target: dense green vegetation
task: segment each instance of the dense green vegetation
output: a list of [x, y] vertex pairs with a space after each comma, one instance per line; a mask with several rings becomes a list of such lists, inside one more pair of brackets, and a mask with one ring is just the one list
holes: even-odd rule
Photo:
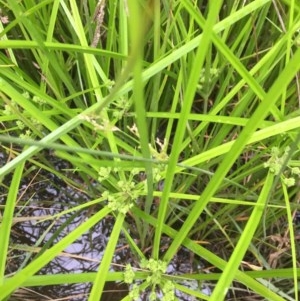
[[[9, 300], [22, 287], [92, 281], [92, 288], [85, 300], [100, 301], [106, 281], [125, 281], [130, 287], [128, 295], [121, 300], [133, 300], [148, 289], [150, 300], [162, 299], [157, 295], [161, 289], [165, 300], [176, 300], [175, 292], [181, 291], [200, 300], [299, 300], [299, 224], [296, 217], [299, 213], [300, 123], [300, 4], [294, 0], [164, 1], [46, 0], [0, 1], [0, 94], [1, 152], [8, 160], [0, 167], [1, 191], [4, 201], [0, 208], [0, 300]], [[81, 225], [47, 248], [40, 248], [39, 254], [12, 274], [7, 274], [12, 245], [10, 236], [15, 218], [23, 214], [19, 206], [28, 207], [30, 200], [18, 203], [21, 180], [34, 175], [39, 170], [46, 170], [87, 195], [89, 200], [51, 217], [52, 222], [64, 215], [88, 208], [96, 208]], [[114, 218], [113, 230], [96, 273], [39, 275], [39, 271], [84, 233], [107, 217]], [[195, 279], [210, 286], [211, 293], [185, 287], [180, 283], [178, 275], [166, 274], [166, 268], [183, 246], [202, 266], [203, 272], [181, 274], [180, 279]], [[118, 272], [109, 271], [120, 234], [125, 237], [136, 265], [124, 264]], [[74, 180], [62, 170], [57, 170], [45, 154], [45, 150], [51, 150], [52, 155], [71, 164]], [[42, 247], [42, 241], [34, 245]]]

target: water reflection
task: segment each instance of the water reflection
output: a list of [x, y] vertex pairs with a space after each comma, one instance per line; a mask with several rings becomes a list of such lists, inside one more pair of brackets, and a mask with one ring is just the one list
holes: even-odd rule
[[[43, 171], [36, 175], [29, 174], [27, 179], [23, 180], [20, 190], [11, 236], [6, 273], [7, 275], [16, 273], [47, 249], [55, 244], [86, 220], [90, 213], [89, 209], [66, 214], [56, 219], [42, 220], [48, 217], [74, 207], [90, 200], [86, 194], [73, 187], [67, 185], [55, 175]], [[98, 268], [110, 235], [114, 220], [112, 216], [108, 216], [100, 222], [65, 249], [63, 253], [50, 262], [37, 273], [46, 275], [96, 272]], [[9, 300], [59, 300], [82, 301], [87, 300], [91, 287], [91, 282], [82, 283], [39, 287], [21, 288], [12, 294]], [[119, 301], [128, 294], [128, 286], [122, 283], [108, 282], [105, 287], [101, 301]], [[134, 266], [134, 260], [125, 240], [122, 236], [118, 245], [118, 251], [113, 258], [116, 265], [111, 266], [111, 270], [118, 271], [129, 262]], [[181, 254], [168, 268], [168, 273], [172, 274], [189, 273], [193, 268], [190, 259], [190, 253], [183, 249]], [[4, 205], [7, 188], [2, 184], [0, 204]], [[196, 299], [177, 292], [179, 300], [195, 301]], [[197, 281], [187, 285], [192, 288], [199, 289]], [[147, 291], [139, 300], [148, 300]], [[6, 184], [9, 185], [10, 178], [5, 178]]]

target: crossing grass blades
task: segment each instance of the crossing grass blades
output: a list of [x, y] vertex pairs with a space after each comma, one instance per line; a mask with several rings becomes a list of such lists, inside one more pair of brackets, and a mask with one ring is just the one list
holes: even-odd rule
[[[0, 300], [34, 299], [43, 300], [62, 298], [93, 301], [107, 300], [108, 285], [113, 283], [114, 300], [274, 300], [299, 300], [299, 203], [300, 53], [300, 4], [296, 0], [164, 1], [107, 1], [10, 0], [1, 2], [0, 21], [0, 113], [1, 131], [0, 278]], [[88, 239], [91, 251], [96, 244], [95, 236], [104, 230], [104, 225], [110, 225], [100, 253], [88, 259], [98, 262], [91, 271], [54, 270], [52, 274], [43, 272], [54, 260], [75, 257], [70, 250], [80, 241]], [[18, 243], [15, 239], [19, 223], [35, 228], [44, 225], [38, 237]], [[82, 292], [67, 290], [67, 295], [60, 294], [67, 285], [88, 284], [88, 289]], [[48, 194], [38, 194], [38, 188], [46, 182]], [[55, 285], [57, 294], [47, 294], [47, 288]], [[45, 214], [34, 215], [36, 208]], [[71, 198], [63, 199], [66, 192]], [[123, 289], [122, 296], [116, 294]]]

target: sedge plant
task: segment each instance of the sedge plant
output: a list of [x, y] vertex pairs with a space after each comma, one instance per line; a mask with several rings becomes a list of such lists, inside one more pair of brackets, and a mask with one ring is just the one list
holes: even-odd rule
[[[255, 298], [262, 300], [299, 300], [299, 202], [299, 170], [300, 86], [299, 81], [300, 59], [299, 37], [300, 21], [300, 6], [296, 0], [212, 1], [107, 1], [9, 0], [0, 2], [0, 86], [1, 158], [5, 158], [0, 170], [1, 187], [0, 220], [0, 300], [12, 300], [21, 288], [90, 282], [90, 291], [81, 298], [90, 301], [102, 300], [107, 282], [126, 283], [128, 291], [122, 300], [138, 300], [147, 295], [148, 300], [235, 300]], [[53, 223], [65, 216], [72, 216], [49, 238], [48, 230], [31, 246], [21, 246], [27, 257], [13, 273], [9, 273], [14, 243], [11, 239], [16, 219], [30, 220], [31, 216], [21, 216], [30, 206], [31, 199], [20, 191], [25, 180], [39, 181], [37, 170], [47, 171], [87, 196], [88, 200], [41, 219]], [[38, 272], [87, 232], [93, 232], [93, 227], [108, 219], [114, 220], [109, 238], [96, 270], [90, 272], [44, 275]], [[119, 244], [123, 240], [130, 250], [131, 261], [122, 263], [117, 270], [112, 269]], [[180, 259], [181, 249], [189, 252], [193, 268], [183, 272], [169, 268]], [[67, 225], [85, 209], [93, 213], [85, 216], [77, 227], [66, 233]], [[53, 157], [70, 165], [68, 172], [53, 167]], [[196, 280], [196, 288], [187, 286]]]

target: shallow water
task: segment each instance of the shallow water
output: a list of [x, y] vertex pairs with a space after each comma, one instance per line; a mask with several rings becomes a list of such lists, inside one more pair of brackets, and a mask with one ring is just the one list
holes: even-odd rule
[[[16, 207], [14, 223], [12, 228], [9, 252], [9, 261], [7, 267], [6, 274], [12, 274], [19, 271], [45, 249], [50, 247], [82, 223], [91, 213], [89, 209], [78, 212], [73, 212], [56, 219], [42, 220], [48, 216], [52, 216], [64, 210], [69, 209], [90, 200], [89, 196], [75, 188], [67, 185], [55, 175], [42, 171], [33, 175], [29, 174], [27, 179], [23, 180], [20, 188], [18, 202]], [[106, 247], [114, 221], [112, 215], [107, 217], [78, 239], [66, 249], [61, 255], [53, 260], [37, 273], [47, 275], [62, 273], [77, 273], [96, 272]], [[87, 283], [21, 288], [13, 293], [10, 300], [61, 300], [82, 301], [87, 300], [91, 287], [91, 283]], [[191, 259], [191, 255], [187, 250], [182, 249], [168, 267], [168, 274], [177, 274], [188, 273], [200, 269], [200, 266], [195, 266]], [[111, 271], [123, 271], [122, 267], [129, 263], [135, 266], [135, 260], [124, 237], [121, 237], [118, 244], [111, 269]], [[101, 301], [111, 300], [118, 301], [128, 294], [128, 285], [120, 283], [108, 282], [105, 287]], [[208, 286], [200, 288], [197, 281], [184, 281], [182, 285], [210, 294], [210, 290]], [[0, 204], [4, 205], [7, 191], [5, 187], [1, 185], [1, 193]], [[178, 299], [192, 301], [196, 299], [181, 293], [177, 292]], [[57, 169], [67, 169], [68, 163], [61, 161], [55, 163]], [[141, 296], [140, 301], [149, 300], [147, 292]], [[10, 177], [6, 177], [4, 182], [9, 185]], [[75, 173], [73, 181], [77, 181]], [[1, 160], [5, 159], [2, 154]]]

